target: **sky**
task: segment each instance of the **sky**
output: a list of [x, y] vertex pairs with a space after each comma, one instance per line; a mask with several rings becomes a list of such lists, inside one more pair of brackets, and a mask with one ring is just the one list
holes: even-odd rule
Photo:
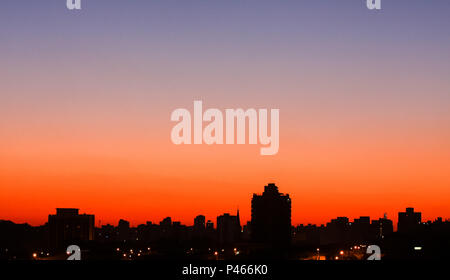
[[[96, 224], [117, 223], [121, 217], [135, 225], [149, 221], [158, 222], [167, 216], [190, 225], [196, 215], [201, 214], [214, 221], [218, 215], [240, 209], [241, 223], [249, 220], [252, 193], [261, 193], [268, 182], [276, 183], [280, 191], [292, 197], [292, 224], [325, 223], [336, 216], [380, 218], [385, 212], [396, 224], [398, 212], [414, 206], [426, 219], [450, 218], [450, 19], [450, 2], [445, 0], [382, 0], [382, 11], [368, 10], [362, 0], [271, 1], [265, 0], [154, 0], [150, 1], [82, 0], [82, 11], [67, 11], [64, 0], [3, 0], [0, 7], [0, 218], [37, 225], [44, 223], [56, 207], [74, 207], [96, 216]], [[177, 108], [193, 109], [193, 100], [203, 100], [203, 108], [257, 108], [280, 109], [280, 147], [277, 156], [260, 156], [260, 145], [174, 145], [169, 136], [175, 123], [170, 121], [170, 113]]]

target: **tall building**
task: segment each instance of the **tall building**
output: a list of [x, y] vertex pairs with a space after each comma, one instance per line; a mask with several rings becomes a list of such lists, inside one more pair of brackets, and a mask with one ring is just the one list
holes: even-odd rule
[[232, 245], [239, 240], [240, 236], [241, 228], [240, 224], [239, 211], [238, 211], [236, 216], [233, 216], [227, 213], [217, 217], [217, 229], [218, 241], [219, 245]]
[[115, 227], [112, 225], [108, 224], [106, 225], [102, 225], [100, 229], [99, 227], [97, 230], [97, 233], [95, 239], [98, 241], [116, 241], [117, 237], [117, 233]]
[[205, 223], [205, 216], [201, 215], [199, 215], [194, 218], [194, 229], [200, 230], [200, 231], [204, 230], [206, 226]]
[[398, 215], [398, 232], [410, 232], [416, 230], [419, 226], [421, 222], [421, 212], [414, 212], [414, 208], [406, 208], [406, 212], [399, 212]]
[[120, 241], [125, 241], [130, 239], [130, 224], [128, 221], [121, 219], [120, 218], [118, 225], [118, 237]]
[[356, 242], [361, 242], [372, 239], [371, 238], [371, 228], [372, 230], [371, 224], [370, 217], [366, 216], [362, 216], [359, 218], [355, 218], [350, 228], [350, 238]]
[[194, 222], [193, 231], [195, 237], [200, 237], [204, 235], [205, 234], [206, 226], [205, 220], [205, 216], [201, 215], [199, 215], [194, 218]]
[[206, 230], [209, 231], [214, 231], [214, 223], [210, 220], [209, 219], [206, 223]]
[[[344, 243], [348, 242], [352, 239], [351, 234], [351, 224], [348, 217], [337, 217], [326, 224], [325, 230], [321, 233], [320, 240], [321, 245], [326, 245]], [[364, 217], [363, 219], [360, 221], [364, 221]]]
[[284, 195], [278, 191], [278, 188], [275, 184], [271, 183], [265, 187], [262, 195], [254, 194], [252, 200], [251, 225], [251, 236], [253, 241], [269, 244], [276, 246], [284, 246], [290, 244], [291, 234], [291, 200], [288, 194]]
[[49, 236], [51, 248], [56, 250], [63, 249], [69, 245], [77, 245], [81, 242], [92, 240], [94, 239], [94, 227], [95, 219], [94, 215], [83, 214], [79, 214], [79, 209], [71, 208], [57, 208], [56, 215], [48, 215]]
[[375, 237], [381, 239], [386, 238], [384, 237], [388, 236], [393, 233], [393, 222], [389, 219], [388, 219], [386, 214], [385, 213], [384, 217], [377, 220], [373, 220], [372, 223], [372, 229]]

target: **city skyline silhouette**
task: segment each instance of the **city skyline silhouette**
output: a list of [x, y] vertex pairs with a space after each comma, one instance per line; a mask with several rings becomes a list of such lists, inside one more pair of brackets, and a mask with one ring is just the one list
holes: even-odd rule
[[[385, 216], [373, 219], [368, 216], [361, 216], [352, 220], [347, 217], [339, 216], [323, 225], [305, 224], [295, 225], [291, 224], [291, 199], [289, 194], [281, 193], [275, 184], [268, 183], [261, 194], [253, 194], [251, 220], [246, 222], [241, 221], [239, 208], [234, 215], [226, 212], [212, 220], [199, 213], [195, 218], [192, 226], [187, 226], [169, 216], [156, 223], [150, 221], [132, 227], [129, 221], [121, 218], [116, 225], [107, 224], [95, 226], [95, 213], [88, 214], [80, 213], [78, 208], [56, 208], [56, 214], [49, 214], [47, 223], [37, 227], [0, 220], [0, 258], [13, 259], [18, 257], [47, 260], [63, 257], [67, 246], [75, 244], [88, 248], [90, 258], [100, 257], [129, 259], [177, 257], [211, 259], [255, 258], [260, 257], [276, 258], [329, 259], [360, 259], [364, 257], [364, 250], [369, 245], [382, 245], [388, 258], [430, 258], [430, 252], [435, 253], [441, 239], [450, 232], [450, 220], [439, 218], [433, 221], [422, 221], [422, 213], [410, 208], [398, 213], [398, 230], [394, 230], [395, 221]], [[405, 244], [406, 249], [397, 244]], [[124, 247], [130, 251], [124, 252]]]

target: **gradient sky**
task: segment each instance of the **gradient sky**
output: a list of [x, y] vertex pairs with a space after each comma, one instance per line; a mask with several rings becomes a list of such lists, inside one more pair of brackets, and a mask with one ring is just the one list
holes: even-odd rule
[[[398, 211], [410, 206], [422, 211], [424, 219], [450, 218], [450, 0], [382, 0], [382, 11], [368, 11], [363, 0], [281, 0], [151, 0], [82, 0], [82, 11], [67, 11], [64, 0], [2, 0], [0, 8], [0, 218], [41, 225], [57, 207], [77, 207], [82, 212], [96, 214], [96, 223], [117, 223], [120, 218], [130, 220], [133, 225], [150, 220], [157, 223], [166, 215], [190, 225], [197, 214], [203, 214], [215, 222], [216, 216], [239, 208], [243, 222], [250, 218], [250, 201], [253, 193], [260, 193], [268, 182], [275, 182], [281, 191], [292, 195], [292, 223], [324, 223], [337, 216], [357, 217], [365, 214], [377, 219], [385, 213], [396, 222]], [[280, 108], [280, 150], [276, 156], [260, 156], [260, 145], [191, 145], [175, 146], [170, 139], [170, 113], [177, 108], [193, 109], [193, 101], [202, 99], [204, 108]]]

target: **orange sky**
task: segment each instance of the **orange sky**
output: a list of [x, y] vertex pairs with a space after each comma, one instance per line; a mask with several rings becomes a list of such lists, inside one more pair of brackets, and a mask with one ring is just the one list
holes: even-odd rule
[[[96, 214], [96, 222], [116, 224], [120, 218], [128, 219], [135, 225], [147, 221], [160, 222], [166, 215], [190, 225], [197, 214], [203, 214], [215, 222], [216, 216], [225, 212], [234, 212], [239, 207], [243, 222], [250, 218], [250, 201], [253, 192], [260, 193], [267, 182], [275, 182], [281, 191], [292, 196], [292, 223], [323, 223], [337, 216], [357, 217], [361, 215], [369, 215], [373, 218], [381, 217], [385, 212], [396, 222], [396, 213], [411, 205], [423, 213], [424, 219], [433, 219], [437, 216], [450, 217], [450, 192], [449, 188], [450, 154], [444, 133], [412, 134], [406, 126], [403, 131], [385, 125], [382, 130], [357, 123], [340, 130], [324, 125], [320, 128], [303, 125], [303, 132], [299, 133], [294, 124], [285, 121], [281, 127], [280, 150], [276, 156], [259, 156], [259, 145], [196, 145], [175, 146], [171, 143], [169, 133], [171, 126], [162, 127], [157, 137], [138, 130], [125, 136], [120, 130], [85, 132], [78, 139], [73, 130], [66, 128], [44, 131], [37, 137], [29, 137], [30, 130], [18, 131], [12, 142], [3, 141], [4, 147], [0, 169], [1, 177], [0, 218], [37, 225], [45, 222], [49, 213], [53, 213], [56, 207], [78, 207], [83, 212]], [[427, 126], [420, 129], [427, 132]]]

